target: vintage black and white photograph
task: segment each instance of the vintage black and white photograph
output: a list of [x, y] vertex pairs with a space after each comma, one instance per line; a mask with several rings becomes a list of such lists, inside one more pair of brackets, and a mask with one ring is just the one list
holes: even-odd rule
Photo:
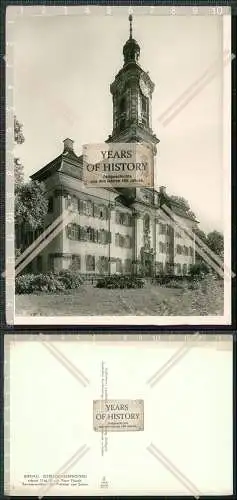
[[[6, 20], [8, 72], [7, 79], [8, 166], [6, 175], [7, 191], [7, 255], [6, 284], [8, 321], [17, 324], [147, 324], [153, 325], [200, 324], [231, 324], [231, 259], [230, 138], [230, 74], [233, 56], [230, 47], [230, 15], [224, 7], [186, 7], [112, 6], [36, 7], [8, 7]], [[85, 147], [89, 151], [98, 151], [98, 163], [85, 163]], [[140, 154], [144, 145], [147, 153]]]
[[5, 370], [7, 395], [4, 400], [5, 436], [4, 491], [6, 495], [29, 497], [33, 495], [39, 498], [67, 496], [113, 496], [122, 495], [139, 497], [145, 495], [197, 497], [216, 495], [224, 497], [233, 494], [233, 383], [233, 340], [231, 335], [216, 332], [193, 335], [175, 334], [152, 335], [142, 329], [135, 334], [119, 335], [113, 329], [113, 334], [79, 335], [21, 334], [5, 336]]

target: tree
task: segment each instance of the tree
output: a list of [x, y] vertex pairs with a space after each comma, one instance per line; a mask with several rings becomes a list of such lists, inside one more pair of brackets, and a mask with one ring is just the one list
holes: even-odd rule
[[212, 251], [216, 254], [220, 256], [223, 256], [224, 248], [224, 239], [223, 234], [215, 230], [211, 231], [213, 232], [208, 233], [207, 238], [207, 244]]
[[25, 140], [24, 135], [22, 130], [23, 126], [17, 119], [15, 115], [14, 118], [14, 137], [15, 143], [20, 144], [24, 143]]
[[[22, 185], [24, 181], [24, 173], [23, 166], [20, 161], [19, 158], [14, 158], [14, 173], [15, 189], [20, 185]], [[17, 119], [15, 115], [14, 117], [14, 139], [16, 144], [20, 144], [24, 143], [25, 139], [22, 130], [22, 125]]]
[[[48, 200], [45, 194], [45, 189], [44, 184], [37, 181], [29, 181], [28, 183], [24, 183], [24, 176], [23, 167], [19, 159], [15, 158], [14, 166], [15, 168], [15, 215], [16, 237], [15, 247], [16, 249], [16, 255], [18, 255], [24, 248], [28, 239], [27, 235], [32, 234], [35, 230], [43, 228], [44, 220], [48, 210]], [[16, 144], [22, 144], [25, 140], [22, 130], [22, 125], [14, 116], [14, 136]]]
[[20, 225], [29, 230], [35, 230], [43, 226], [45, 216], [46, 216], [48, 208], [48, 201], [45, 196], [45, 189], [43, 184], [36, 181], [30, 181], [29, 183], [23, 184], [18, 188], [16, 192], [15, 203], [15, 220], [16, 224]]
[[187, 215], [195, 219], [197, 218], [190, 208], [189, 202], [184, 198], [179, 196], [173, 195], [170, 196], [171, 201], [173, 201], [179, 205]]
[[[224, 239], [223, 234], [215, 230], [212, 231], [207, 234], [203, 231], [198, 228], [195, 229], [195, 234], [203, 241], [205, 245], [217, 255], [223, 257], [224, 247]], [[205, 262], [205, 258], [202, 257], [196, 249], [196, 261], [197, 263], [201, 263]], [[202, 248], [201, 244], [197, 242], [198, 246]], [[203, 250], [206, 254], [206, 251], [204, 247]]]

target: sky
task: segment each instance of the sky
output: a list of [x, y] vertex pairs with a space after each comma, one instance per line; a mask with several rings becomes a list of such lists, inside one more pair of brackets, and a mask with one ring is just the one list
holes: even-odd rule
[[[129, 36], [128, 7], [113, 8], [112, 15], [105, 15], [105, 7], [100, 6], [87, 15], [83, 13], [82, 7], [75, 7], [66, 15], [59, 15], [54, 7], [54, 15], [36, 15], [38, 7], [32, 8], [16, 18], [13, 31], [14, 41], [14, 107], [17, 118], [23, 125], [25, 144], [16, 147], [15, 153], [21, 160], [24, 166], [26, 180], [31, 175], [61, 153], [63, 149], [62, 140], [68, 137], [74, 140], [75, 152], [81, 155], [83, 143], [104, 142], [112, 131], [112, 100], [110, 92], [110, 85], [123, 64], [122, 48]], [[189, 94], [188, 90], [218, 58], [223, 59], [222, 16], [160, 15], [146, 15], [142, 7], [134, 7], [133, 35], [141, 47], [140, 64], [149, 74], [155, 85], [152, 102], [152, 129], [160, 140], [156, 162], [156, 186], [166, 186], [167, 193], [185, 197], [200, 222], [200, 228], [209, 231], [216, 229], [222, 231], [224, 226], [223, 209], [222, 113], [222, 71], [218, 70], [196, 95]], [[175, 110], [174, 104], [183, 93], [191, 98], [166, 124], [163, 115], [168, 108]]]

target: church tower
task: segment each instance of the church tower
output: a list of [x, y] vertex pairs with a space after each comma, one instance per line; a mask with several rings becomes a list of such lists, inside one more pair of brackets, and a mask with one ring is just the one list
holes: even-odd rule
[[113, 131], [106, 142], [144, 142], [151, 147], [154, 155], [156, 154], [156, 146], [159, 140], [152, 130], [151, 117], [152, 95], [155, 86], [151, 80], [149, 74], [142, 69], [139, 63], [140, 51], [139, 45], [133, 37], [132, 15], [129, 16], [130, 30], [130, 34], [128, 39], [123, 48], [124, 63], [122, 68], [116, 76], [110, 87], [113, 100]]

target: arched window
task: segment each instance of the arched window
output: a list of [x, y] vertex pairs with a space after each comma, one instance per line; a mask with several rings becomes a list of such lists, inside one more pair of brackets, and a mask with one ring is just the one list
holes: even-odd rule
[[126, 110], [126, 99], [124, 95], [120, 100], [119, 105], [119, 111], [120, 113], [124, 113]]
[[146, 97], [142, 95], [142, 111], [143, 113], [147, 113], [148, 109], [148, 98], [146, 98]]

